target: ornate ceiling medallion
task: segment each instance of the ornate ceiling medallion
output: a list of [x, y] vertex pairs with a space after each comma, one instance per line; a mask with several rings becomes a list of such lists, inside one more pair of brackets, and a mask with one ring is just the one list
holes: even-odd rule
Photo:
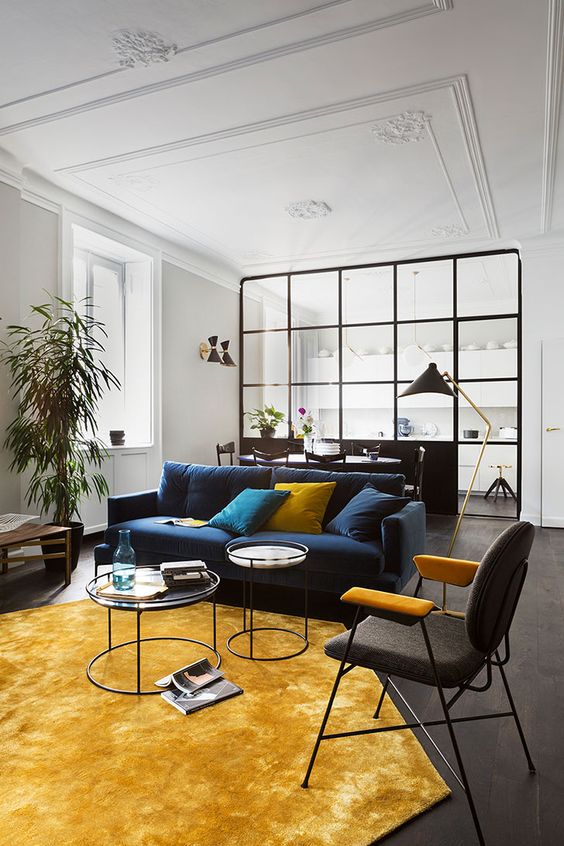
[[145, 192], [149, 191], [159, 183], [153, 175], [138, 173], [124, 173], [110, 177], [110, 181], [119, 186], [134, 190], [136, 191]]
[[148, 66], [153, 63], [168, 62], [176, 53], [178, 48], [176, 44], [165, 40], [162, 36], [157, 33], [138, 29], [121, 29], [114, 33], [112, 43], [119, 60], [120, 66], [130, 68], [140, 65]]
[[304, 220], [314, 219], [326, 216], [331, 213], [332, 209], [326, 202], [311, 199], [293, 202], [286, 207], [286, 211], [291, 217]]
[[379, 122], [372, 127], [372, 132], [376, 140], [382, 143], [391, 144], [403, 144], [422, 141], [426, 134], [426, 125], [430, 118], [425, 112], [421, 111], [416, 112], [406, 111], [394, 117]]
[[448, 225], [436, 227], [431, 230], [432, 236], [436, 238], [448, 239], [465, 236], [469, 231], [463, 226], [455, 224], [448, 224]]

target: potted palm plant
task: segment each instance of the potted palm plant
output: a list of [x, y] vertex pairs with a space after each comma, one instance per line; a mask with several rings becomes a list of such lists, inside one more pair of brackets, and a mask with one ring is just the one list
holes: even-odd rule
[[276, 428], [280, 423], [284, 421], [284, 416], [283, 412], [278, 411], [272, 406], [265, 405], [263, 409], [255, 409], [246, 413], [251, 422], [250, 428], [253, 430], [259, 430], [262, 438], [269, 438], [274, 437]]
[[[107, 454], [105, 447], [96, 434], [98, 403], [107, 389], [120, 387], [119, 381], [101, 360], [104, 350], [102, 339], [107, 336], [102, 322], [93, 317], [88, 301], [81, 301], [80, 310], [72, 303], [51, 295], [49, 301], [31, 308], [33, 327], [14, 325], [7, 326], [7, 339], [0, 343], [0, 361], [10, 370], [12, 394], [17, 403], [17, 413], [7, 430], [4, 446], [14, 454], [10, 469], [20, 473], [31, 471], [26, 493], [27, 506], [35, 504], [43, 514], [50, 514], [53, 524], [72, 527], [71, 544], [73, 570], [77, 564], [83, 533], [79, 510], [81, 500], [95, 493], [100, 500], [110, 492], [105, 478], [99, 471]], [[47, 567], [59, 568], [60, 561], [44, 561]]]

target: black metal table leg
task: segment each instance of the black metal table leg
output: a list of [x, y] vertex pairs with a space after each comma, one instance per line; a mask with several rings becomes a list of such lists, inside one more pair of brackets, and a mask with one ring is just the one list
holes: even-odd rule
[[212, 600], [213, 608], [213, 649], [216, 650], [217, 646], [216, 623], [216, 599], [215, 592]]
[[304, 635], [306, 643], [308, 642], [308, 576], [307, 559], [304, 563]]
[[251, 558], [250, 565], [250, 585], [249, 594], [250, 616], [250, 658], [253, 659], [253, 634], [254, 630], [253, 621], [253, 562]]
[[111, 608], [108, 607], [108, 651], [111, 651], [112, 647], [111, 628]]
[[141, 628], [140, 624], [141, 616], [141, 610], [137, 610], [137, 693], [139, 694], [141, 691], [141, 662], [140, 658], [141, 650], [141, 640], [140, 636]]

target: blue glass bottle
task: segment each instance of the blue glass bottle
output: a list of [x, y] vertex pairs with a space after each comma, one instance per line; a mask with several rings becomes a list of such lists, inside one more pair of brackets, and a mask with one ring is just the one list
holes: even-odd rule
[[136, 555], [130, 541], [130, 530], [119, 530], [119, 543], [113, 555], [112, 576], [112, 581], [114, 589], [119, 590], [128, 590], [134, 587], [135, 583]]

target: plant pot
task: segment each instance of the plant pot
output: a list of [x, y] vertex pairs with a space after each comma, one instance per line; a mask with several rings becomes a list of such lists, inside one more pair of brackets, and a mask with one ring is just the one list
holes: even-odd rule
[[261, 429], [260, 432], [261, 438], [273, 438], [275, 434], [275, 428], [273, 427], [267, 427], [269, 428]]
[[[71, 568], [74, 572], [77, 566], [81, 548], [84, 531], [84, 524], [80, 522], [72, 521], [69, 523], [71, 530]], [[65, 562], [63, 558], [58, 559], [48, 559], [44, 560], [44, 564], [47, 571], [60, 573], [65, 571]], [[65, 549], [64, 538], [64, 532], [60, 536], [62, 541], [61, 545], [45, 546], [41, 545], [43, 554], [64, 553]], [[55, 535], [49, 538], [51, 540], [57, 540], [59, 536]], [[49, 525], [57, 525], [53, 523]]]

